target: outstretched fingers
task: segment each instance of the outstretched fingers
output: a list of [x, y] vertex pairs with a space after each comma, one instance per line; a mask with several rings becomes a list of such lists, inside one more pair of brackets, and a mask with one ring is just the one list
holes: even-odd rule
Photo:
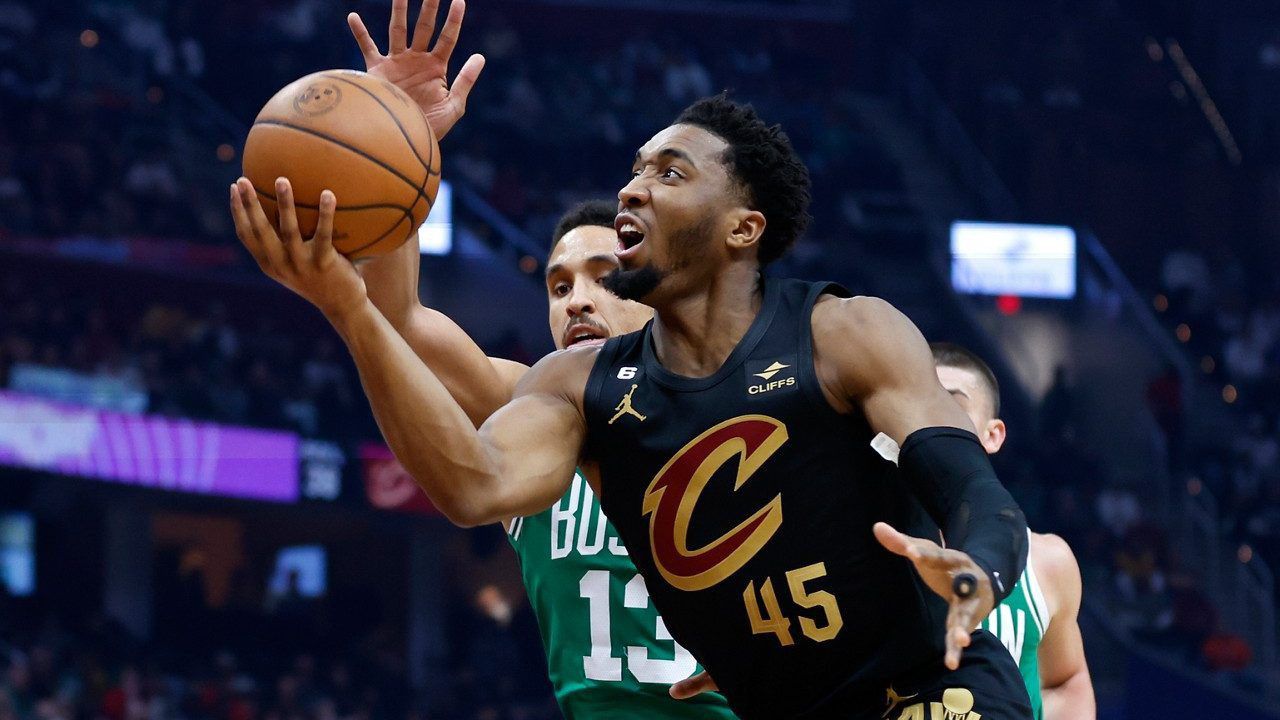
[[438, 9], [439, 0], [423, 0], [412, 37], [411, 48], [416, 51], [426, 52], [435, 29], [435, 21]]
[[465, 0], [452, 0], [445, 23], [441, 31], [432, 53], [446, 65], [458, 41], [466, 7]]
[[891, 552], [914, 561], [918, 559], [920, 554], [917, 543], [913, 542], [913, 538], [895, 529], [887, 523], [877, 522], [873, 527], [873, 533], [882, 546]]
[[394, 55], [404, 51], [406, 47], [406, 41], [408, 29], [407, 12], [407, 6], [408, 0], [392, 0], [392, 9], [389, 27], [389, 55]]
[[470, 56], [459, 72], [450, 88], [450, 96], [460, 107], [465, 108], [468, 96], [478, 79], [486, 64], [485, 56], [477, 53]]
[[347, 15], [348, 25], [365, 61], [367, 70], [382, 60], [382, 56], [376, 44], [358, 13], [352, 12]]

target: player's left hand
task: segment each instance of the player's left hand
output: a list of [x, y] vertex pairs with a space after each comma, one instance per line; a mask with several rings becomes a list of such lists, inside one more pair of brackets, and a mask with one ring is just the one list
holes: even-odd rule
[[[951, 670], [958, 669], [962, 650], [970, 645], [972, 632], [994, 607], [994, 597], [987, 574], [965, 552], [943, 548], [936, 542], [903, 534], [886, 523], [880, 522], [875, 524], [873, 531], [877, 539], [886, 549], [911, 561], [926, 584], [936, 593], [948, 601], [949, 610], [946, 622], [946, 643], [945, 664]], [[956, 595], [953, 586], [954, 579], [962, 573], [970, 573], [977, 581], [976, 591], [966, 599]]]
[[716, 692], [719, 688], [713, 678], [705, 670], [674, 684], [669, 688], [669, 693], [672, 698], [678, 700], [685, 700], [706, 692]]
[[451, 0], [447, 18], [433, 49], [427, 50], [434, 32], [439, 0], [424, 0], [415, 26], [411, 43], [407, 44], [408, 25], [407, 0], [392, 0], [388, 55], [382, 55], [358, 14], [354, 12], [347, 15], [348, 24], [364, 58], [367, 72], [390, 82], [408, 94], [420, 107], [439, 142], [465, 114], [467, 99], [485, 64], [485, 58], [479, 54], [470, 55], [450, 87], [448, 79], [448, 64], [457, 42], [465, 10], [465, 0]]

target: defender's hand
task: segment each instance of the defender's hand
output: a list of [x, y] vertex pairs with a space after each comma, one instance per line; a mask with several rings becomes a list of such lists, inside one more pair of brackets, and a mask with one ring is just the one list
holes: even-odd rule
[[697, 674], [672, 685], [669, 690], [670, 697], [679, 700], [688, 699], [705, 692], [713, 692], [719, 689], [713, 678], [705, 670]]
[[439, 0], [424, 0], [415, 27], [411, 44], [406, 45], [407, 31], [407, 0], [392, 0], [392, 10], [389, 32], [389, 53], [382, 55], [358, 14], [353, 12], [347, 16], [348, 24], [361, 50], [369, 73], [387, 80], [408, 94], [419, 106], [439, 142], [465, 113], [467, 98], [485, 64], [484, 56], [475, 53], [465, 62], [450, 88], [447, 75], [450, 57], [456, 45], [465, 11], [465, 0], [451, 0], [446, 21], [434, 48], [427, 51], [434, 29]]
[[[889, 551], [911, 560], [920, 576], [933, 591], [948, 601], [949, 610], [946, 622], [946, 644], [945, 665], [952, 670], [958, 669], [962, 650], [970, 645], [972, 632], [994, 607], [994, 597], [987, 574], [966, 554], [957, 550], [944, 548], [931, 540], [904, 535], [884, 522], [875, 523], [873, 531], [878, 541]], [[969, 573], [976, 581], [976, 591], [967, 597], [957, 596], [953, 588], [953, 580], [962, 573]]]
[[230, 203], [237, 236], [265, 273], [313, 304], [331, 318], [358, 307], [367, 300], [365, 284], [351, 262], [334, 250], [332, 240], [336, 198], [331, 191], [326, 190], [321, 194], [317, 230], [310, 240], [304, 241], [299, 231], [291, 186], [286, 178], [277, 179], [275, 188], [277, 200], [280, 233], [276, 232], [259, 202], [255, 189], [247, 178], [242, 177], [231, 186]]

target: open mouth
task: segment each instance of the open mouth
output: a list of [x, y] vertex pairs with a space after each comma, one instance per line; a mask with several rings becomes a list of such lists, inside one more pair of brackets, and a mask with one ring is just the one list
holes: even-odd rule
[[615, 226], [618, 237], [618, 245], [615, 253], [620, 259], [634, 255], [646, 236], [643, 229], [634, 219], [627, 215], [619, 215], [615, 222]]
[[580, 323], [571, 326], [565, 333], [565, 347], [591, 346], [602, 345], [608, 338], [607, 333], [588, 325]]

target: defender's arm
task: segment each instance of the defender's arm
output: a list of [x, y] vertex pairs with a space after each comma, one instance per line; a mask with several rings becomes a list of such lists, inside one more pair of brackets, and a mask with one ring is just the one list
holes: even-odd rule
[[444, 384], [475, 425], [479, 426], [496, 410], [511, 399], [516, 383], [529, 367], [511, 361], [487, 357], [474, 341], [451, 318], [436, 310], [423, 306], [418, 295], [420, 259], [417, 244], [411, 239], [392, 253], [360, 263], [358, 268], [366, 283], [369, 298], [418, 356]]
[[1037, 650], [1042, 688], [1044, 716], [1046, 720], [1093, 720], [1096, 716], [1096, 703], [1077, 617], [1081, 605], [1082, 585], [1078, 564], [1069, 546], [1056, 535], [1034, 535], [1032, 541], [1032, 553], [1037, 574], [1052, 610], [1049, 626]]

